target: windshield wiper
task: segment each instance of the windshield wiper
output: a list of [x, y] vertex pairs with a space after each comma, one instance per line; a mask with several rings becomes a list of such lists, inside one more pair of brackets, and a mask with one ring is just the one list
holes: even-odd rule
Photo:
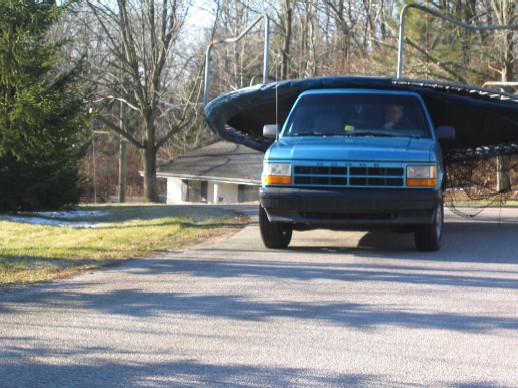
[[383, 131], [360, 130], [356, 130], [348, 132], [347, 131], [347, 135], [352, 136], [367, 136], [386, 137], [397, 137], [398, 135], [392, 133], [388, 133]]
[[312, 132], [303, 132], [293, 133], [288, 136], [327, 136], [331, 134], [320, 132], [314, 131]]

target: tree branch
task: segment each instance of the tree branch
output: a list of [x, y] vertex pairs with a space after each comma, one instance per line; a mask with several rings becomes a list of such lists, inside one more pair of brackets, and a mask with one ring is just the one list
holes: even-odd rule
[[120, 135], [126, 139], [137, 148], [139, 149], [143, 149], [144, 145], [137, 141], [133, 136], [116, 125], [103, 116], [99, 115], [95, 117], [98, 119], [111, 130], [116, 133]]

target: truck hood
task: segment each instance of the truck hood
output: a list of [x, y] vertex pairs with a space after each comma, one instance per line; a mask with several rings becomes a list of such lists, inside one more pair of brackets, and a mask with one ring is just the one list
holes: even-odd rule
[[427, 162], [434, 161], [433, 153], [434, 141], [427, 138], [373, 137], [286, 137], [280, 139], [271, 146], [265, 156], [265, 160], [322, 160], [343, 161], [396, 162], [401, 161], [410, 162]]

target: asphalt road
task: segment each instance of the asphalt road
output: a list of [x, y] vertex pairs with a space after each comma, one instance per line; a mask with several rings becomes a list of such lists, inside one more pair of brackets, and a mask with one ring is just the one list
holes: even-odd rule
[[411, 235], [327, 231], [295, 233], [289, 249], [280, 253], [262, 248], [254, 208], [241, 208], [254, 214], [253, 222], [234, 236], [151, 259], [130, 261], [123, 265], [87, 273], [66, 281], [0, 292], [0, 387], [83, 387], [116, 386], [182, 387], [347, 386], [403, 387], [518, 387], [518, 209], [498, 209], [486, 212], [471, 221], [448, 214], [442, 251], [434, 253], [415, 252]]

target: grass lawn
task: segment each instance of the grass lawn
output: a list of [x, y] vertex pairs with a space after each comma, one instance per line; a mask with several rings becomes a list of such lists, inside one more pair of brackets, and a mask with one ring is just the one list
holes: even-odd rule
[[[106, 205], [102, 206], [81, 206], [74, 210], [80, 211], [79, 216], [69, 219], [67, 214], [43, 215], [43, 223], [34, 223], [35, 214], [16, 214], [14, 218], [0, 215], [0, 286], [21, 283], [26, 283], [57, 279], [67, 277], [84, 270], [100, 266], [114, 260], [149, 256], [198, 242], [242, 228], [247, 221], [224, 209], [206, 206], [131, 205]], [[31, 219], [32, 223], [22, 221]]]

